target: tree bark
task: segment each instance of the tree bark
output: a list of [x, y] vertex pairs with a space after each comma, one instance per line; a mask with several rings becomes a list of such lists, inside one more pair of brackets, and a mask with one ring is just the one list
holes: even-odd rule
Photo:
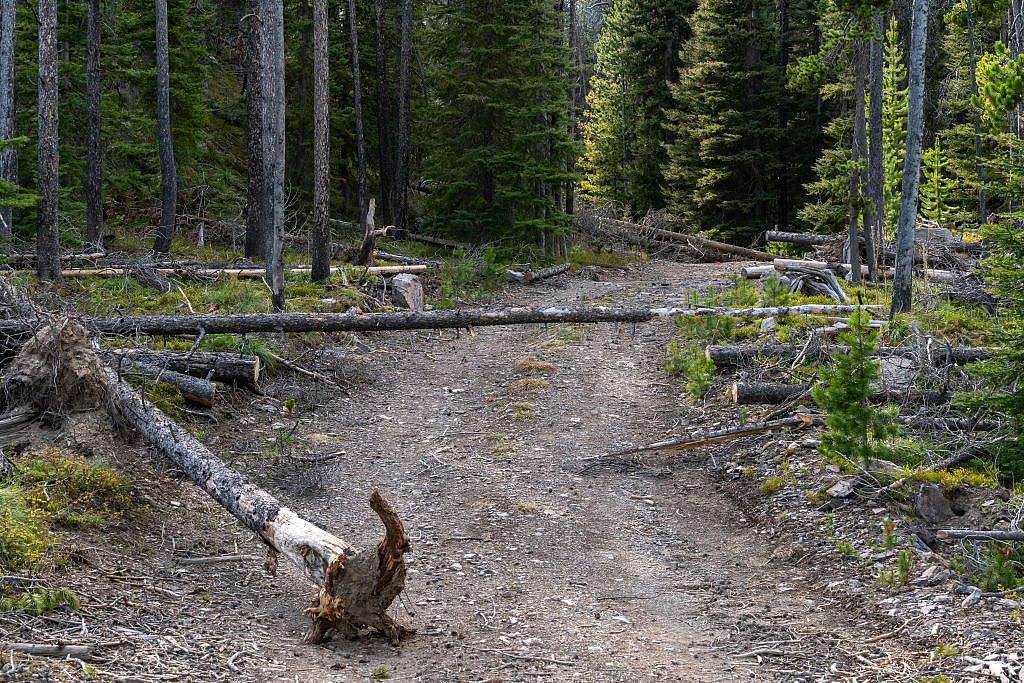
[[59, 181], [58, 100], [57, 0], [41, 0], [38, 4], [39, 27], [38, 106], [38, 157], [39, 219], [37, 236], [36, 271], [40, 280], [61, 281], [59, 253], [58, 199]]
[[[849, 348], [841, 345], [823, 345], [808, 349], [794, 345], [742, 345], [736, 346], [708, 345], [704, 356], [717, 367], [739, 367], [750, 366], [762, 359], [768, 358], [789, 360], [801, 357], [810, 361], [819, 361], [828, 359], [833, 353], [847, 353]], [[992, 350], [985, 347], [945, 347], [941, 346], [931, 349], [925, 349], [912, 347], [881, 347], [876, 350], [874, 357], [903, 357], [919, 359], [924, 356], [926, 361], [937, 366], [974, 362], [991, 358]]]
[[[987, 221], [986, 197], [984, 187], [984, 169], [980, 117], [980, 110], [971, 102], [971, 106], [974, 140], [976, 175], [978, 186], [978, 206], [979, 225], [985, 225]], [[976, 55], [974, 18], [972, 0], [965, 0], [966, 10], [970, 88], [972, 97], [976, 97], [978, 93], [976, 70]]]
[[259, 379], [262, 366], [259, 357], [225, 352], [200, 352], [154, 351], [146, 349], [114, 349], [105, 354], [110, 357], [121, 358], [196, 377], [228, 384], [237, 384], [249, 387], [255, 387]]
[[103, 213], [103, 154], [101, 134], [101, 45], [100, 0], [88, 0], [87, 21], [87, 147], [86, 208], [86, 250], [103, 251], [104, 218]]
[[183, 398], [191, 402], [208, 407], [213, 405], [216, 401], [216, 385], [208, 380], [181, 373], [159, 366], [139, 361], [127, 356], [114, 356], [112, 364], [119, 376], [127, 375], [141, 377], [152, 381], [161, 382], [175, 386]]
[[863, 38], [857, 37], [854, 42], [855, 99], [854, 126], [851, 155], [852, 161], [849, 184], [849, 222], [847, 248], [850, 262], [853, 266], [851, 270], [852, 282], [858, 286], [861, 281], [861, 265], [859, 225], [864, 211], [862, 184], [863, 170], [862, 165], [866, 157], [864, 145], [866, 140], [865, 127], [865, 83], [867, 56]]
[[388, 115], [390, 111], [387, 95], [387, 61], [385, 35], [385, 21], [384, 0], [374, 0], [375, 22], [375, 87], [380, 186], [379, 191], [382, 222], [386, 225], [394, 223], [394, 181], [392, 160], [393, 152], [390, 123]]
[[568, 272], [571, 266], [569, 262], [535, 270], [528, 270], [524, 272], [511, 270], [507, 270], [506, 274], [509, 280], [517, 282], [526, 283], [559, 275]]
[[[787, 384], [734, 382], [730, 394], [734, 403], [738, 405], [771, 404], [779, 404], [799, 396], [811, 389], [812, 384]], [[947, 403], [950, 397], [948, 393], [913, 389], [903, 390], [887, 390], [879, 389], [872, 394], [871, 400], [875, 402], [908, 403], [931, 405]]]
[[874, 34], [870, 41], [868, 149], [868, 192], [872, 207], [869, 229], [864, 233], [868, 240], [868, 263], [871, 280], [876, 280], [883, 240], [885, 211], [884, 206], [883, 129], [882, 111], [883, 103], [883, 73], [884, 59], [882, 39], [884, 35], [883, 16], [877, 10], [874, 14]]
[[409, 175], [410, 145], [410, 121], [412, 54], [413, 0], [403, 0], [402, 6], [399, 93], [397, 160], [395, 197], [396, 203], [395, 224], [399, 231], [409, 230], [408, 201], [407, 191]]
[[[15, 0], [0, 0], [0, 139], [8, 140], [16, 137], [15, 81], [15, 46], [16, 6]], [[0, 148], [0, 179], [13, 183], [18, 181], [17, 165], [17, 150], [12, 146]], [[3, 206], [0, 210], [0, 239], [9, 239], [12, 235], [13, 209]]]
[[368, 208], [367, 185], [367, 163], [362, 108], [361, 70], [360, 70], [357, 14], [355, 0], [348, 0], [350, 37], [351, 42], [354, 108], [354, 118], [358, 172], [358, 193], [359, 221], [361, 232], [365, 235], [372, 229], [368, 226], [367, 217]]
[[263, 215], [266, 228], [265, 254], [266, 262], [266, 280], [271, 291], [273, 311], [284, 311], [285, 287], [283, 267], [285, 141], [285, 85], [283, 0], [261, 0], [261, 64], [262, 110], [261, 115], [264, 170]]
[[262, 259], [264, 255], [266, 236], [263, 214], [264, 188], [264, 171], [262, 125], [262, 81], [260, 0], [247, 0], [248, 13], [245, 18], [246, 44], [245, 84], [247, 119], [246, 141], [247, 145], [247, 181], [244, 252], [247, 258]]
[[[606, 322], [639, 323], [662, 317], [697, 317], [716, 316], [758, 318], [797, 315], [847, 315], [858, 310], [869, 310], [875, 306], [809, 304], [789, 307], [739, 308], [652, 308], [574, 307], [474, 309], [442, 311], [363, 314], [355, 313], [305, 313], [125, 316], [114, 318], [83, 318], [81, 323], [95, 332], [110, 334], [182, 335], [269, 332], [273, 333], [308, 332], [365, 332], [428, 329], [466, 329], [476, 327], [544, 323], [597, 323]], [[0, 335], [20, 335], [34, 328], [31, 323], [21, 320], [0, 321]]]
[[177, 170], [174, 156], [173, 137], [171, 125], [168, 26], [167, 0], [156, 0], [156, 70], [157, 92], [157, 120], [160, 164], [161, 168], [161, 217], [153, 249], [157, 253], [169, 253], [171, 247], [176, 220], [177, 196]]
[[913, 12], [909, 66], [907, 148], [902, 177], [900, 214], [897, 235], [896, 257], [891, 310], [893, 314], [908, 312], [912, 304], [912, 274], [914, 229], [916, 224], [923, 129], [923, 109], [928, 7], [928, 0], [913, 0]]
[[313, 215], [310, 244], [312, 269], [310, 277], [313, 282], [327, 281], [330, 274], [331, 246], [329, 168], [330, 144], [330, 76], [327, 11], [327, 0], [312, 0], [313, 19], [312, 24], [313, 58]]

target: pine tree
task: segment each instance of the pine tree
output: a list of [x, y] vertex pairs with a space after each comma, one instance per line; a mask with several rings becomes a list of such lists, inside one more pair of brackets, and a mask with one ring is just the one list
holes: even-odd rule
[[434, 71], [434, 87], [428, 130], [427, 174], [438, 183], [429, 196], [425, 221], [431, 229], [456, 237], [477, 241], [511, 238], [545, 246], [569, 224], [556, 201], [559, 186], [572, 180], [563, 163], [574, 147], [567, 133], [568, 91], [562, 76], [567, 68], [567, 51], [558, 16], [546, 0], [496, 0], [486, 3], [461, 0], [436, 7], [429, 21], [432, 28], [425, 50]]
[[947, 223], [949, 216], [949, 207], [950, 181], [946, 174], [947, 168], [946, 153], [942, 146], [942, 135], [937, 135], [933, 146], [922, 153], [921, 167], [924, 181], [919, 190], [920, 213], [926, 218], [941, 224]]
[[908, 105], [906, 81], [907, 75], [896, 18], [892, 16], [886, 31], [884, 51], [882, 116], [883, 122], [883, 200], [885, 211], [885, 226], [892, 232], [895, 228], [899, 216], [900, 191], [906, 140], [907, 110]]
[[650, 209], [665, 206], [662, 169], [667, 159], [665, 144], [671, 140], [664, 113], [673, 106], [669, 82], [676, 80], [679, 49], [690, 36], [688, 18], [695, 8], [694, 0], [617, 0], [605, 16], [605, 23], [595, 47], [597, 63], [581, 126], [585, 150], [579, 164], [585, 175], [581, 183], [582, 195], [592, 200], [622, 204], [631, 214], [642, 214]]
[[782, 85], [773, 3], [762, 0], [703, 0], [691, 20], [693, 36], [682, 49], [679, 82], [672, 86], [675, 107], [669, 114], [669, 129], [676, 141], [668, 145], [669, 163], [665, 171], [672, 210], [696, 229], [707, 230], [724, 239], [745, 240], [771, 227], [774, 221], [774, 184], [779, 165], [777, 141], [779, 136], [778, 103]]

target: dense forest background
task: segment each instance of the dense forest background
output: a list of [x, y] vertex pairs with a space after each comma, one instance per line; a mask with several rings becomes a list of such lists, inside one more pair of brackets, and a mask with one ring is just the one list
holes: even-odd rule
[[[548, 247], [567, 227], [575, 205], [582, 200], [608, 206], [627, 218], [666, 208], [692, 229], [747, 244], [769, 228], [838, 233], [851, 221], [867, 221], [877, 194], [884, 234], [892, 234], [898, 213], [906, 120], [910, 2], [869, 0], [616, 0], [612, 2], [509, 0], [402, 3], [378, 0], [355, 4], [369, 196], [376, 198], [377, 222], [476, 242], [508, 239]], [[924, 74], [924, 156], [919, 183], [923, 216], [949, 225], [974, 226], [1014, 207], [1019, 150], [1020, 22], [1011, 0], [955, 0], [930, 3]], [[258, 18], [259, 2], [168, 0], [171, 122], [178, 179], [177, 227], [205, 219], [242, 224], [246, 213], [248, 64], [254, 58], [246, 27]], [[106, 0], [100, 3], [103, 212], [108, 231], [143, 236], [160, 224], [154, 2]], [[60, 232], [65, 246], [81, 243], [85, 231], [87, 164], [87, 1], [58, 0]], [[308, 230], [314, 194], [314, 2], [284, 1], [286, 92], [285, 219], [290, 235]], [[328, 4], [330, 216], [359, 223], [358, 169], [349, 3]], [[28, 193], [37, 188], [38, 3], [17, 2], [14, 46], [17, 172], [9, 177]], [[16, 234], [30, 239], [39, 223], [34, 203], [6, 187]], [[411, 41], [403, 51], [402, 15], [411, 4]], [[403, 95], [410, 102], [408, 121], [400, 121]], [[409, 86], [402, 91], [403, 60], [408, 61]], [[879, 180], [871, 179], [875, 156], [881, 159]]]

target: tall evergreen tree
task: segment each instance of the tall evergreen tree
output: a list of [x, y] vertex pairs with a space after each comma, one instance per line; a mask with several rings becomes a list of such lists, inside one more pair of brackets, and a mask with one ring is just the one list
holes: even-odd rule
[[694, 227], [711, 232], [726, 240], [747, 240], [774, 225], [775, 182], [779, 165], [777, 140], [780, 134], [777, 102], [782, 86], [781, 71], [777, 58], [778, 35], [774, 13], [774, 4], [765, 0], [703, 0], [690, 21], [694, 36], [682, 47], [679, 81], [671, 87], [676, 107], [669, 113], [669, 128], [676, 140], [668, 146], [669, 163], [665, 171], [673, 211]]
[[665, 205], [662, 170], [667, 160], [665, 145], [673, 139], [664, 114], [673, 105], [669, 83], [677, 79], [679, 49], [690, 36], [688, 18], [695, 8], [695, 0], [617, 0], [605, 16], [605, 23], [596, 44], [597, 65], [587, 100], [588, 106], [581, 123], [584, 153], [579, 162], [584, 175], [580, 184], [583, 195], [592, 200], [619, 203], [636, 215]]
[[553, 5], [545, 0], [493, 0], [483, 3], [465, 0], [437, 6], [429, 21], [432, 28], [426, 51], [433, 67], [435, 91], [429, 119], [428, 177], [438, 182], [428, 198], [427, 222], [433, 228], [450, 235], [477, 241], [510, 238], [546, 245], [567, 226], [568, 220], [556, 202], [559, 185], [572, 180], [563, 163], [573, 146], [567, 132], [568, 92], [562, 76], [566, 68], [566, 43]]
[[883, 201], [885, 212], [885, 226], [894, 232], [898, 220], [900, 197], [900, 188], [906, 144], [906, 134], [908, 99], [906, 80], [907, 75], [896, 18], [891, 17], [886, 31], [884, 49], [882, 119], [883, 137], [882, 141], [883, 157]]

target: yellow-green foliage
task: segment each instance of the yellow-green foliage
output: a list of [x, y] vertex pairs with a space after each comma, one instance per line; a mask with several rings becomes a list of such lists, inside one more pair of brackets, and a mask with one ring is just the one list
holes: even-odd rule
[[763, 482], [759, 488], [760, 495], [770, 495], [775, 493], [782, 489], [782, 488], [787, 482], [787, 478], [775, 476], [777, 477], [770, 477]]
[[46, 514], [55, 521], [73, 527], [102, 525], [108, 517], [119, 517], [133, 506], [132, 484], [126, 477], [108, 466], [87, 461], [80, 457], [66, 455], [56, 448], [49, 449], [15, 460], [13, 479], [21, 488], [21, 497], [28, 506]]
[[0, 569], [7, 571], [34, 568], [40, 565], [51, 542], [51, 538], [42, 515], [27, 504], [23, 496], [22, 488], [17, 485], [0, 486]]
[[527, 377], [516, 380], [512, 383], [509, 388], [510, 393], [517, 394], [527, 393], [539, 390], [549, 386], [549, 382], [543, 378], [535, 377]]
[[577, 247], [570, 250], [569, 260], [574, 271], [587, 266], [625, 266], [638, 262], [637, 255], [600, 251]]
[[70, 589], [43, 589], [24, 593], [15, 597], [6, 597], [0, 598], [0, 612], [18, 612], [34, 616], [38, 616], [52, 612], [62, 606], [66, 606], [72, 610], [80, 610], [80, 602], [78, 596]]
[[520, 374], [531, 375], [547, 375], [551, 374], [555, 371], [555, 367], [552, 363], [530, 357], [523, 357], [516, 361], [515, 366], [515, 371]]

